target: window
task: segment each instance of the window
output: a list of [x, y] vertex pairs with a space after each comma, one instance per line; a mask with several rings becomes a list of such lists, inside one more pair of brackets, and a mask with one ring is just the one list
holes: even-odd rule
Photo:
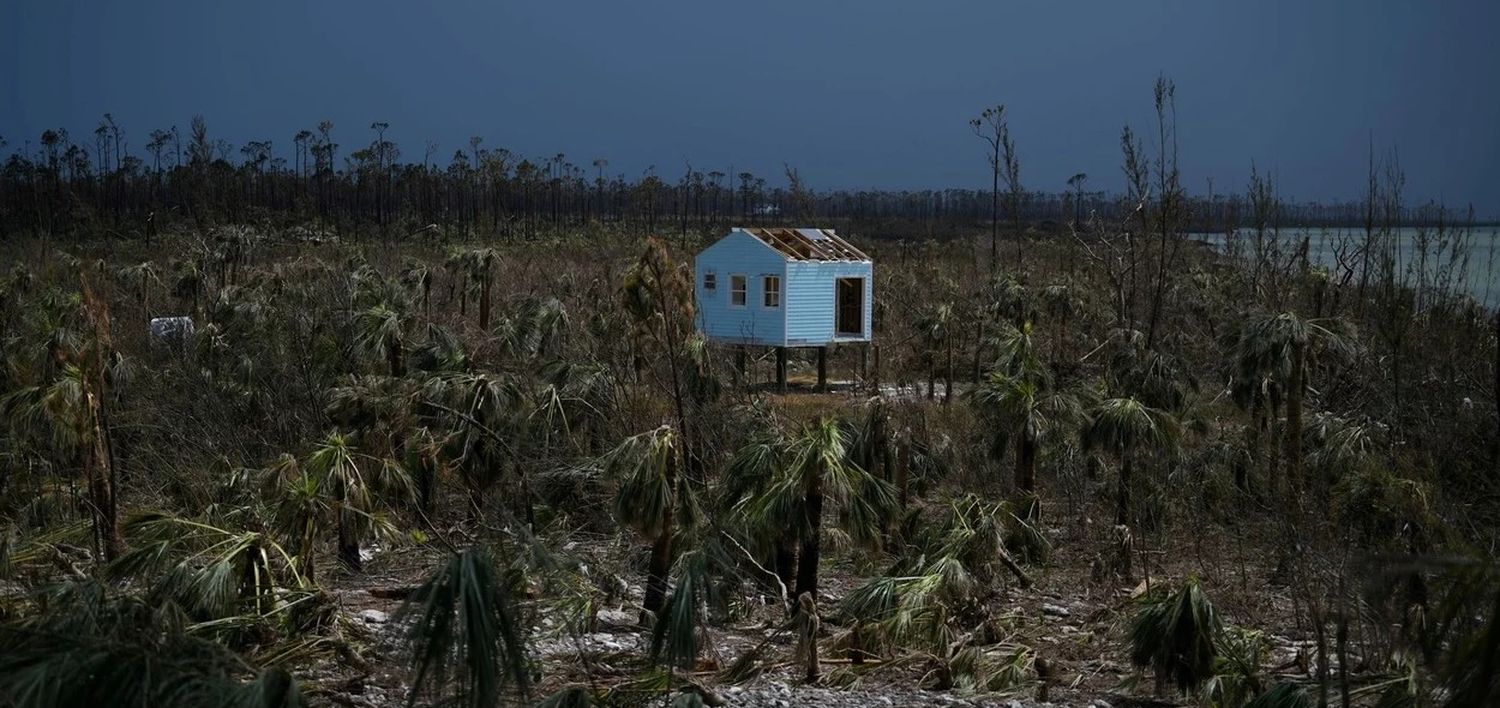
[[763, 276], [764, 290], [764, 298], [763, 305], [767, 308], [777, 308], [780, 304], [780, 297], [781, 293], [779, 276], [769, 276]]
[[711, 271], [705, 273], [703, 277], [703, 289], [710, 292], [716, 291], [716, 274]]
[[735, 306], [742, 307], [746, 305], [746, 275], [730, 275], [730, 286], [731, 292], [730, 305]]

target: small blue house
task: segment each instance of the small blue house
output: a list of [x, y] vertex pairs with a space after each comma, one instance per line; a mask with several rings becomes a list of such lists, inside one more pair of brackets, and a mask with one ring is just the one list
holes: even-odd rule
[[873, 264], [871, 258], [828, 229], [796, 228], [736, 228], [700, 253], [695, 260], [695, 287], [698, 310], [698, 327], [708, 340], [717, 343], [792, 348], [872, 341]]

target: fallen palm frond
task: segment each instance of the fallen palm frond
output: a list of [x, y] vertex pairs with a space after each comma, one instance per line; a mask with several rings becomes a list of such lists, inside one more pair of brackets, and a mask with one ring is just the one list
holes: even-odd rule
[[[81, 555], [87, 556], [80, 546], [89, 544], [91, 528], [86, 520], [57, 527], [42, 533], [23, 537], [7, 528], [4, 534], [5, 551], [0, 561], [4, 566], [4, 572], [0, 577], [11, 577], [45, 569], [68, 561], [62, 549], [78, 549]], [[75, 576], [83, 574], [81, 568], [78, 573], [68, 573]]]
[[1030, 680], [1034, 658], [1031, 648], [1019, 645], [999, 645], [992, 647], [979, 647], [965, 643], [950, 649], [946, 656], [932, 658], [933, 667], [924, 677], [924, 683], [938, 689], [953, 690], [968, 694], [1000, 692], [1016, 688]]
[[248, 683], [239, 680], [246, 672], [245, 664], [220, 644], [187, 634], [186, 619], [174, 603], [151, 605], [134, 598], [111, 598], [100, 584], [89, 582], [56, 586], [37, 597], [36, 612], [0, 625], [0, 644], [7, 648], [0, 656], [0, 692], [15, 706], [105, 705], [167, 707], [226, 706], [268, 708], [292, 708], [303, 704], [298, 686], [285, 671], [270, 668]]
[[839, 611], [855, 628], [848, 641], [862, 652], [885, 655], [899, 647], [917, 647], [930, 650], [947, 647], [957, 635], [949, 621], [953, 613], [950, 603], [956, 588], [946, 586], [943, 576], [935, 573], [917, 576], [875, 578], [858, 587], [844, 598]]
[[1256, 697], [1246, 704], [1244, 708], [1310, 708], [1314, 705], [1314, 701], [1305, 687], [1294, 683], [1282, 682]]
[[570, 686], [553, 693], [537, 704], [537, 708], [588, 708], [604, 704], [590, 691], [584, 687], [578, 686]]
[[651, 660], [670, 666], [691, 668], [700, 653], [700, 615], [709, 583], [707, 561], [702, 551], [693, 551], [679, 558], [676, 586], [656, 620], [653, 630], [650, 651]]
[[194, 520], [153, 513], [136, 516], [127, 523], [126, 530], [132, 541], [132, 550], [112, 563], [109, 570], [113, 577], [148, 583], [150, 598], [156, 601], [170, 600], [182, 607], [199, 623], [243, 616], [265, 616], [278, 608], [277, 589], [302, 587], [304, 583], [291, 556], [278, 544], [260, 533], [234, 531]]
[[1239, 708], [1263, 690], [1260, 672], [1260, 667], [1266, 655], [1266, 646], [1261, 632], [1226, 625], [1219, 635], [1216, 644], [1218, 648], [1214, 663], [1214, 674], [1203, 686], [1202, 695], [1206, 705], [1216, 708]]

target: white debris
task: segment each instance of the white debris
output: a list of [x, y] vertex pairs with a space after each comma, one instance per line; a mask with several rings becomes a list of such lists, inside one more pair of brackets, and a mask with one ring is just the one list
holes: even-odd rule
[[191, 317], [181, 316], [152, 318], [149, 323], [149, 332], [153, 341], [180, 344], [191, 338], [195, 332], [195, 325]]

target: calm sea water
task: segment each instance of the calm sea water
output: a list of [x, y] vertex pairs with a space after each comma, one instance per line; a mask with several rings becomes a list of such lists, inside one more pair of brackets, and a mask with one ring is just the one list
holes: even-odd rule
[[[1487, 307], [1500, 306], [1500, 228], [1487, 226], [1468, 229], [1449, 229], [1440, 235], [1432, 228], [1401, 228], [1390, 233], [1390, 252], [1394, 254], [1397, 270], [1405, 282], [1415, 285], [1421, 281], [1432, 287], [1468, 294]], [[1345, 264], [1355, 267], [1354, 282], [1359, 280], [1358, 256], [1365, 240], [1364, 228], [1301, 228], [1275, 230], [1266, 236], [1285, 260], [1294, 255], [1306, 239], [1309, 262], [1327, 267], [1336, 281], [1343, 277]], [[1189, 238], [1205, 242], [1222, 252], [1233, 248], [1240, 257], [1248, 257], [1254, 254], [1254, 233], [1241, 229], [1232, 239], [1221, 233], [1190, 233]]]

